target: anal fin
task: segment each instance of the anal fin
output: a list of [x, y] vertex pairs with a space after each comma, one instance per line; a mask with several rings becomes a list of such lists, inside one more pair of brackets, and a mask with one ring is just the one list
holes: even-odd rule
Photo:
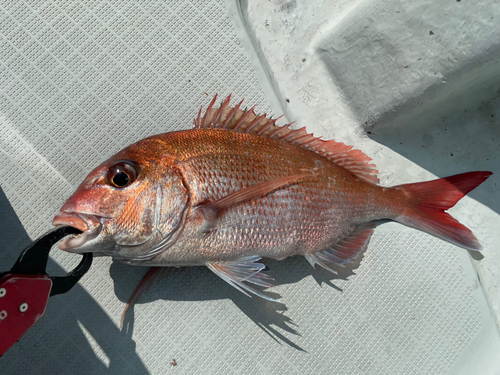
[[375, 225], [374, 224], [360, 225], [354, 232], [331, 248], [323, 251], [312, 254], [306, 254], [305, 257], [313, 267], [318, 264], [327, 270], [337, 275], [337, 272], [331, 268], [332, 263], [343, 267], [347, 263], [351, 263], [360, 253], [366, 249], [374, 229]]
[[271, 287], [273, 285], [264, 280], [273, 280], [268, 276], [260, 272], [267, 267], [261, 263], [257, 263], [261, 258], [258, 256], [247, 256], [249, 257], [240, 258], [233, 261], [225, 261], [211, 262], [207, 263], [207, 267], [224, 280], [231, 285], [249, 297], [249, 293], [253, 294], [270, 301], [275, 302], [279, 302], [244, 283], [245, 281], [257, 285], [264, 287]]

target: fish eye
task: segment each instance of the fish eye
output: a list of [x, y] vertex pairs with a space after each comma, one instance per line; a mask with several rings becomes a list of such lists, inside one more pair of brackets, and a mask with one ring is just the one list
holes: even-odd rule
[[128, 186], [135, 181], [137, 177], [137, 173], [136, 169], [133, 164], [126, 162], [119, 162], [113, 166], [108, 170], [107, 177], [107, 181], [113, 186], [119, 188], [123, 188]]

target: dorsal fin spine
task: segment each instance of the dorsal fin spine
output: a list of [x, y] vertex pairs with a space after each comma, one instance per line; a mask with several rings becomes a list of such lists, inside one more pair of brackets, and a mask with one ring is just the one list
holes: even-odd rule
[[196, 119], [197, 120], [194, 120], [193, 124], [195, 127], [200, 125], [201, 116], [202, 108], [201, 106], [200, 109], [198, 113], [198, 115]]
[[283, 140], [285, 140], [291, 143], [295, 141], [298, 138], [305, 134], [306, 136], [307, 134], [306, 130], [305, 132], [305, 127], [295, 130], [292, 130], [287, 137], [283, 138]]
[[217, 124], [221, 116], [225, 111], [229, 105], [231, 96], [230, 94], [226, 99], [221, 105], [212, 119], [211, 122], [212, 127], [217, 127]]
[[280, 132], [280, 135], [276, 136], [276, 139], [283, 140], [292, 130], [291, 131], [290, 126], [293, 124], [291, 123], [282, 128], [284, 128], [284, 132]]
[[300, 142], [301, 145], [303, 145], [303, 140], [309, 138], [307, 137], [311, 137], [311, 134], [307, 134], [305, 135], [304, 135], [293, 140], [294, 143], [299, 142]]
[[222, 125], [222, 128], [226, 128], [228, 125], [233, 119], [235, 115], [235, 114], [238, 110], [243, 102], [243, 100], [242, 100], [233, 108], [224, 121]]
[[[279, 138], [278, 135], [278, 134], [287, 129], [288, 129], [291, 124], [294, 124], [292, 123], [288, 124], [287, 124], [272, 131], [269, 135], [270, 138]], [[282, 115], [281, 117], [283, 117]]]
[[203, 118], [203, 123], [201, 127], [203, 128], [207, 128], [209, 124], [208, 121], [208, 115], [209, 115], [211, 110], [212, 110], [213, 105], [214, 105], [217, 98], [217, 94], [216, 94], [210, 103], [207, 109]]
[[309, 148], [310, 146], [311, 148], [321, 144], [321, 143], [325, 142], [325, 141], [318, 138], [308, 144]]
[[264, 114], [256, 117], [252, 123], [245, 129], [245, 132], [249, 132], [258, 125], [262, 122], [262, 120], [266, 118], [267, 114], [267, 113]]
[[302, 146], [307, 148], [309, 149], [311, 143], [312, 143], [316, 140], [318, 140], [318, 138], [314, 137], [311, 133], [311, 139], [306, 141], [302, 143]]
[[[266, 130], [269, 129], [273, 129], [273, 126], [276, 126], [277, 121], [278, 121], [285, 116], [283, 115], [280, 116], [273, 120], [266, 126]], [[272, 137], [272, 135], [274, 132], [273, 130], [268, 136], [268, 137]]]
[[252, 114], [254, 109], [257, 106], [253, 106], [250, 110], [246, 110], [237, 123], [234, 128], [234, 130], [238, 130], [247, 118]]
[[268, 122], [264, 124], [258, 132], [257, 134], [259, 135], [263, 135], [268, 129], [272, 129], [273, 125], [274, 127], [276, 123], [279, 118], [275, 119], [271, 119], [267, 121]]

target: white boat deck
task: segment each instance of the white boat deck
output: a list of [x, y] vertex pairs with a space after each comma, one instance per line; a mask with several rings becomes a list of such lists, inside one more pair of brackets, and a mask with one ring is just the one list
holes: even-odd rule
[[[244, 98], [247, 106], [258, 104], [258, 111], [281, 115], [319, 136], [351, 144], [373, 158], [380, 171], [381, 183], [387, 186], [430, 179], [475, 170], [489, 170], [495, 174], [451, 210], [454, 217], [474, 231], [485, 249], [475, 254], [393, 222], [379, 226], [363, 258], [335, 276], [323, 270], [313, 270], [302, 256], [278, 262], [266, 259], [276, 286], [267, 292], [280, 296], [283, 305], [245, 296], [203, 267], [178, 269], [147, 292], [126, 318], [123, 331], [118, 326], [125, 303], [147, 270], [99, 257], [82, 281], [67, 294], [51, 298], [44, 317], [0, 359], [0, 372], [31, 374], [167, 374], [500, 374], [500, 292], [498, 284], [500, 272], [500, 98], [500, 4], [490, 1], [309, 0], [89, 1], [1, 1], [0, 11], [0, 269], [9, 269], [24, 246], [50, 228], [50, 220], [91, 169], [125, 146], [147, 136], [190, 127], [200, 105], [206, 107], [214, 94], [233, 95], [233, 104]], [[54, 249], [49, 271], [62, 273], [78, 264], [78, 257]]]

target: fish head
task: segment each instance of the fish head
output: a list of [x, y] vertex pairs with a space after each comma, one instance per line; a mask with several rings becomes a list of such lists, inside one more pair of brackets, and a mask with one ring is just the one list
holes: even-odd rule
[[52, 225], [69, 225], [84, 232], [75, 237], [65, 239], [58, 244], [59, 248], [68, 252], [77, 253], [94, 252], [137, 263], [148, 260], [172, 244], [176, 239], [176, 234], [181, 226], [188, 201], [188, 193], [172, 158], [162, 150], [161, 144], [146, 139], [128, 147], [101, 164], [88, 175], [74, 193], [66, 202], [53, 220]]

